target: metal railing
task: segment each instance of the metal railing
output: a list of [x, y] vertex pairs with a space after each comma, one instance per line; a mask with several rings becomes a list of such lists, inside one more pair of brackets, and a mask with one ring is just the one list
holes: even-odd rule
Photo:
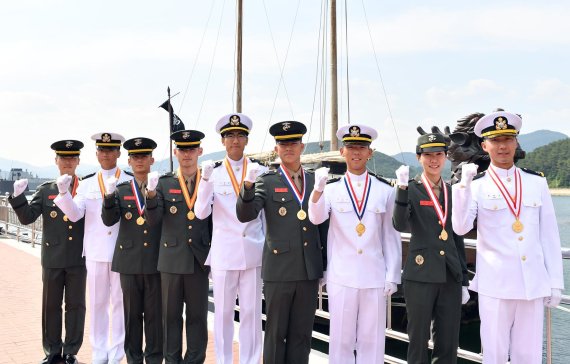
[[[41, 237], [42, 217], [40, 216], [33, 224], [27, 225], [22, 225], [19, 221], [14, 211], [8, 203], [6, 197], [0, 195], [0, 225], [8, 235], [14, 236], [16, 240], [28, 243], [33, 247], [37, 244], [41, 245]], [[386, 337], [403, 342], [409, 342], [409, 338], [406, 333], [398, 331], [392, 329], [392, 301], [389, 299], [387, 309], [387, 322]], [[552, 364], [552, 309], [546, 308], [546, 358], [547, 364]], [[319, 288], [318, 304], [316, 316], [326, 320], [330, 320], [330, 314], [324, 308], [323, 300], [327, 299], [327, 292]], [[458, 357], [476, 363], [482, 363], [482, 353], [478, 353], [458, 348]], [[570, 295], [563, 295], [561, 303], [556, 309], [570, 313]], [[389, 355], [385, 355], [385, 362], [395, 364], [405, 364], [406, 361]], [[313, 331], [313, 338], [329, 343], [329, 336], [323, 333], [317, 331]], [[465, 239], [465, 248], [469, 250], [476, 250], [476, 240]], [[562, 253], [563, 259], [570, 259], [570, 248], [563, 248]], [[410, 234], [402, 233], [402, 242], [409, 244]], [[429, 346], [433, 350], [433, 343], [430, 339]], [[209, 301], [213, 303], [213, 298], [209, 297]], [[239, 306], [236, 304], [236, 310], [239, 311]], [[262, 319], [265, 320], [265, 314]]]

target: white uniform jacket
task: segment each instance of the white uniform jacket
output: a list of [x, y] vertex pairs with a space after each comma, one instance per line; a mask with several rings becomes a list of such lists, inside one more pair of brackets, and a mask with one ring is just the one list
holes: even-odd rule
[[[119, 228], [119, 222], [110, 227], [104, 226], [101, 216], [101, 212], [103, 201], [98, 179], [98, 172], [92, 175], [87, 176], [79, 183], [76, 195], [73, 199], [70, 193], [63, 195], [58, 195], [54, 201], [59, 208], [64, 212], [71, 221], [76, 221], [85, 216], [85, 226], [83, 250], [83, 255], [88, 261], [105, 262], [111, 262], [113, 257], [114, 250]], [[121, 171], [117, 184], [133, 179], [132, 177], [123, 171]], [[111, 170], [100, 170], [103, 175], [103, 180], [115, 175], [116, 167]]]
[[[370, 174], [371, 187], [367, 205], [362, 221], [366, 229], [362, 236], [358, 236], [355, 229], [359, 221], [352, 204], [343, 178], [327, 184], [323, 194], [316, 204], [312, 202], [312, 195], [309, 201], [309, 218], [313, 224], [320, 224], [330, 217], [327, 246], [327, 260], [326, 281], [349, 287], [361, 289], [366, 288], [383, 288], [386, 282], [401, 283], [401, 272], [402, 252], [400, 234], [394, 228], [392, 224], [392, 215], [395, 197], [394, 188]], [[357, 197], [361, 198], [365, 183], [365, 174], [358, 176], [349, 174]]]
[[[522, 202], [520, 220], [525, 228], [518, 234], [512, 228], [515, 218], [498, 188], [490, 177], [489, 172], [476, 176], [469, 187], [462, 187], [460, 183], [453, 185], [453, 210], [452, 219], [454, 231], [459, 235], [464, 235], [473, 228], [475, 218], [477, 218], [477, 239], [476, 274], [469, 288], [484, 295], [501, 299], [517, 299], [530, 300], [551, 295], [551, 288], [564, 289], [560, 237], [553, 205], [546, 179], [533, 173], [519, 169], [522, 183]], [[492, 167], [509, 192], [514, 195], [515, 183], [514, 173], [516, 166], [508, 170]]]
[[[237, 219], [236, 212], [237, 196], [232, 185], [229, 175], [223, 163], [216, 166], [208, 181], [201, 180], [198, 189], [198, 194], [193, 211], [199, 219], [204, 219], [213, 213], [213, 232], [210, 250], [205, 264], [210, 265], [213, 270], [244, 270], [261, 266], [263, 248], [265, 240], [265, 230], [263, 212], [260, 213], [256, 219], [246, 223], [242, 223]], [[243, 159], [236, 161], [229, 160], [238, 184], [241, 180], [243, 164]], [[262, 167], [261, 172], [265, 172], [268, 168]]]

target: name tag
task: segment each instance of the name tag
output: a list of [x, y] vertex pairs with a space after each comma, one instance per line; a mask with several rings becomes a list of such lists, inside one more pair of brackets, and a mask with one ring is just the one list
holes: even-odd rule
[[56, 195], [49, 195], [48, 198], [50, 200], [52, 200], [56, 198], [58, 196]]
[[135, 200], [135, 196], [124, 196], [124, 200]]
[[285, 188], [276, 188], [275, 187], [274, 192], [288, 192], [288, 188], [284, 187]]
[[434, 206], [434, 205], [433, 201], [429, 200], [420, 200], [420, 206]]
[[171, 189], [170, 188], [169, 193], [174, 194], [180, 194], [183, 192], [179, 189]]

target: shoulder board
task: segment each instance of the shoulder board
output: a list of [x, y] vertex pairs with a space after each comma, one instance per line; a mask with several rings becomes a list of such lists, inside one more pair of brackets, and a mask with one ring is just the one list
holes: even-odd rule
[[266, 166], [268, 165], [264, 162], [263, 162], [260, 160], [253, 158], [249, 158], [248, 156], [248, 158], [251, 162], [260, 164], [261, 165]]
[[119, 183], [118, 182], [117, 187], [124, 185], [130, 185], [130, 181], [124, 181]]
[[395, 185], [395, 181], [391, 181], [379, 175], [377, 175], [373, 173], [369, 172], [370, 175], [374, 177], [381, 182], [382, 182], [390, 186], [394, 186]]
[[530, 174], [539, 176], [541, 177], [545, 177], [544, 173], [539, 171], [534, 171], [527, 168], [519, 168], [523, 171]]
[[222, 161], [218, 161], [214, 163], [214, 168], [216, 168], [222, 165], [223, 162]]
[[260, 177], [268, 175], [271, 175], [276, 173], [276, 170], [269, 170], [265, 172], [260, 175]]
[[174, 177], [174, 172], [170, 172], [166, 173], [160, 176], [159, 179], [160, 179], [168, 177]]
[[57, 182], [54, 180], [48, 180], [50, 181], [46, 181], [42, 183], [38, 186], [38, 188], [46, 185], [51, 184]]
[[92, 177], [96, 174], [94, 171], [93, 173], [86, 175], [80, 178], [80, 180], [84, 180]]
[[124, 173], [130, 176], [133, 176], [134, 178], [134, 176], [133, 172], [129, 171], [123, 170]]
[[473, 180], [475, 180], [483, 177], [484, 175], [485, 177], [486, 171], [484, 171], [479, 173], [475, 176], [474, 176]]
[[337, 177], [327, 180], [326, 184], [327, 182], [327, 184], [334, 183], [340, 181], [341, 177]]

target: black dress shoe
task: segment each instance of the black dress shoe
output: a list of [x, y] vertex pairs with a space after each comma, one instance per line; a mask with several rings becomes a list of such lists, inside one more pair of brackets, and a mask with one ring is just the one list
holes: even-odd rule
[[64, 354], [63, 356], [65, 360], [65, 364], [78, 364], [78, 362], [76, 358], [75, 359], [75, 355], [71, 354]]
[[78, 364], [78, 362], [75, 356], [76, 355], [68, 354], [64, 354], [65, 364]]
[[63, 359], [61, 355], [60, 354], [57, 354], [53, 355], [49, 355], [44, 358], [40, 363], [41, 364], [56, 364], [60, 363]]

